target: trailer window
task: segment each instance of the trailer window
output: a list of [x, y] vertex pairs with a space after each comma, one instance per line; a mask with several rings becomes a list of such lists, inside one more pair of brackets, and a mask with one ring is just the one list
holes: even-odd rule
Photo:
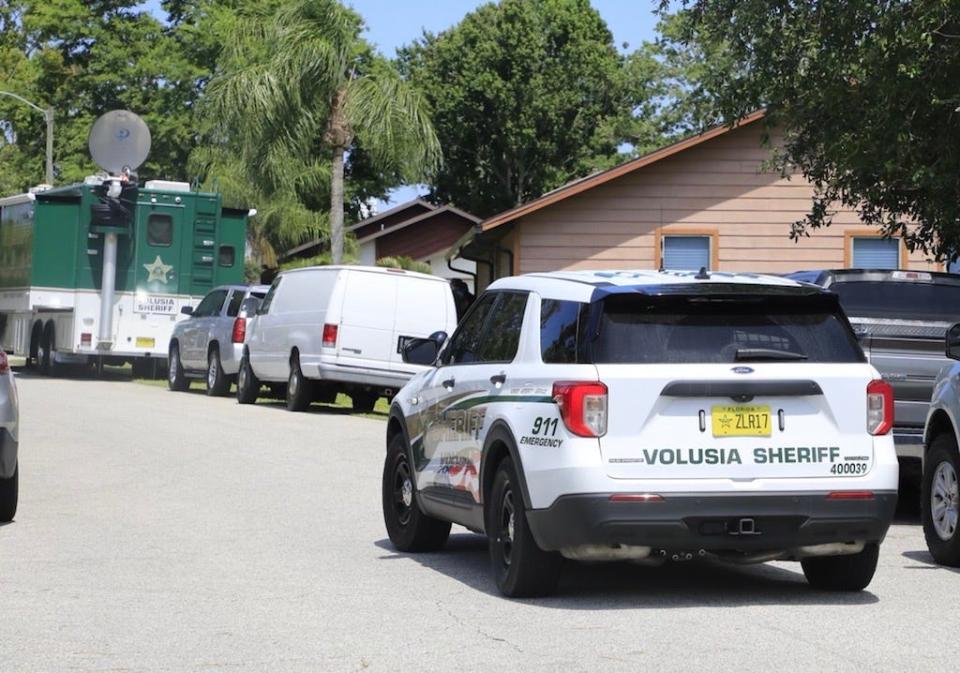
[[233, 267], [235, 260], [235, 248], [232, 246], [220, 246], [218, 256], [219, 266], [224, 267]]
[[170, 215], [153, 213], [149, 215], [147, 225], [147, 241], [149, 245], [166, 247], [172, 245], [173, 233], [173, 222]]

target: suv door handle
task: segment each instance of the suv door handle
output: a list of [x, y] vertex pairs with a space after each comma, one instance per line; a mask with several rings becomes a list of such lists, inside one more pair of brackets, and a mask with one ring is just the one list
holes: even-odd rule
[[455, 379], [452, 377], [443, 381], [442, 382], [442, 387], [450, 389], [454, 388], [455, 384]]
[[505, 373], [501, 372], [501, 373], [493, 375], [489, 379], [491, 384], [498, 386], [502, 386], [506, 379]]

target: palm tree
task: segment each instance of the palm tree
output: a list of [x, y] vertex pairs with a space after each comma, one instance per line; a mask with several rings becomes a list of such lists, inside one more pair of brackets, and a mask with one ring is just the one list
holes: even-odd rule
[[[434, 172], [440, 161], [440, 147], [428, 115], [425, 102], [385, 59], [374, 55], [360, 36], [363, 24], [359, 16], [335, 0], [286, 0], [270, 17], [251, 15], [236, 21], [227, 39], [222, 68], [207, 89], [211, 111], [234, 133], [252, 175], [265, 192], [289, 190], [300, 193], [320, 177], [328, 180], [330, 195], [329, 221], [332, 262], [342, 262], [344, 241], [344, 165], [351, 147], [361, 146], [381, 172], [395, 174], [407, 183], [422, 180]], [[318, 157], [325, 157], [329, 163], [322, 167], [315, 165]]]

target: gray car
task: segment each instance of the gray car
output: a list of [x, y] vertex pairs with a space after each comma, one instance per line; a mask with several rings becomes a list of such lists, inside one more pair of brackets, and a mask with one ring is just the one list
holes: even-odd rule
[[15, 517], [18, 501], [18, 425], [19, 417], [17, 392], [13, 374], [6, 354], [0, 349], [0, 523], [9, 522]]
[[207, 294], [196, 308], [185, 307], [181, 310], [190, 317], [176, 324], [170, 340], [168, 360], [168, 385], [171, 390], [182, 391], [187, 389], [191, 378], [206, 378], [207, 394], [216, 396], [226, 394], [239, 369], [245, 334], [247, 316], [253, 314], [268, 290], [268, 286], [256, 285], [250, 286], [233, 285], [217, 287]]

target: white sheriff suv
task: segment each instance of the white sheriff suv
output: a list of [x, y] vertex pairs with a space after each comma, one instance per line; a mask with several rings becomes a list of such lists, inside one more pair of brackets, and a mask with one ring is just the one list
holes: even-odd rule
[[870, 583], [897, 502], [898, 466], [892, 435], [893, 399], [891, 387], [866, 360], [835, 295], [816, 287], [777, 277], [701, 272], [633, 271], [539, 273], [497, 280], [480, 296], [449, 339], [443, 332], [405, 345], [405, 360], [434, 367], [415, 376], [394, 398], [388, 424], [382, 500], [386, 529], [395, 548], [407, 552], [436, 550], [444, 544], [453, 522], [487, 535], [496, 584], [506, 596], [544, 595], [555, 591], [563, 559], [579, 561], [627, 560], [652, 563], [705, 556], [740, 563], [798, 559], [811, 586], [824, 589], [860, 591]]

